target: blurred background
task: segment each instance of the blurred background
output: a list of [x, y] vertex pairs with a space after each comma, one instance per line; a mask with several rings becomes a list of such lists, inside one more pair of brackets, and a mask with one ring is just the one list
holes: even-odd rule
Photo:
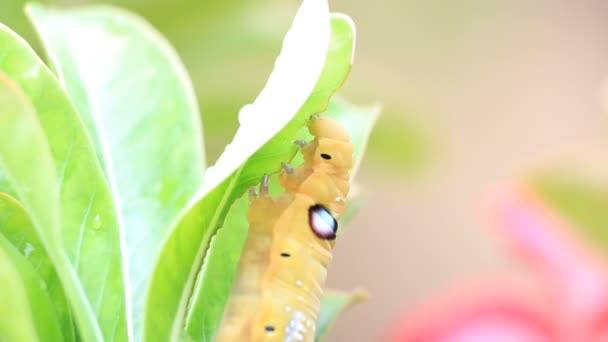
[[[369, 301], [352, 309], [339, 321], [329, 340], [333, 341], [377, 341], [396, 317], [424, 300], [464, 280], [484, 275], [505, 274], [522, 275], [522, 266], [512, 259], [488, 228], [480, 204], [485, 193], [496, 183], [514, 178], [530, 170], [554, 163], [569, 165], [570, 161], [602, 169], [608, 130], [602, 94], [608, 70], [608, 4], [604, 1], [526, 0], [385, 0], [379, 3], [362, 0], [330, 0], [330, 9], [350, 14], [357, 26], [358, 34], [355, 67], [340, 94], [358, 105], [381, 103], [385, 106], [358, 179], [367, 200], [339, 243], [330, 273], [329, 286], [338, 289], [367, 288], [371, 295]], [[107, 2], [128, 8], [145, 17], [172, 42], [192, 76], [202, 112], [209, 159], [212, 163], [237, 129], [236, 114], [241, 106], [252, 101], [264, 84], [299, 2], [295, 0], [227, 0], [205, 1], [183, 0], [116, 0]], [[11, 26], [37, 47], [36, 37], [22, 13], [23, 0], [0, 0], [0, 21]], [[42, 2], [62, 5], [100, 2], [58, 0]]]

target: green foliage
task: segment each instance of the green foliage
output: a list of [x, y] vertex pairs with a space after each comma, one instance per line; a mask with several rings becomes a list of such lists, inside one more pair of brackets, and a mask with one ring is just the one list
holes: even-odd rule
[[0, 336], [7, 341], [33, 341], [47, 339], [51, 341], [59, 341], [63, 340], [58, 319], [42, 282], [35, 272], [33, 268], [26, 260], [4, 237], [0, 234], [0, 278], [3, 282], [0, 294], [0, 300], [3, 304], [0, 308]]
[[[203, 106], [202, 117], [205, 123], [205, 146], [209, 162], [213, 162], [223, 150], [238, 127], [237, 113], [240, 107], [255, 97], [272, 67], [272, 62], [280, 48], [280, 40], [289, 24], [290, 17], [297, 5], [298, 1], [270, 0], [208, 1], [183, 0], [40, 0], [50, 5], [112, 4], [121, 6], [140, 14], [169, 39], [181, 56], [194, 82], [198, 99]], [[434, 155], [441, 150], [443, 142], [426, 129], [426, 115], [410, 111], [410, 100], [403, 93], [399, 84], [385, 88], [385, 95], [391, 95], [382, 99], [385, 109], [372, 135], [366, 157], [365, 168], [396, 178], [414, 177], [433, 161]], [[26, 0], [0, 0], [0, 20], [27, 39], [38, 51], [42, 51], [33, 31], [22, 10]], [[358, 79], [378, 80], [378, 69], [373, 66], [385, 60], [381, 51], [384, 46], [389, 53], [400, 53], [400, 46], [412, 46], [407, 45], [383, 44], [376, 53], [365, 56], [368, 63], [357, 65]], [[415, 5], [415, 11], [408, 2], [398, 2], [407, 16], [401, 18], [411, 25], [409, 32], [417, 32], [428, 27], [429, 20], [420, 20], [420, 13], [433, 16], [435, 5]], [[374, 93], [374, 82], [357, 82], [349, 84], [347, 91], [349, 96], [369, 98], [367, 94]], [[369, 16], [366, 20], [367, 37], [375, 30], [382, 31], [384, 18], [380, 16]], [[463, 19], [450, 17], [439, 20], [447, 25], [443, 29], [453, 33], [455, 28], [467, 27], [453, 21]], [[361, 5], [344, 2], [340, 7], [357, 9]], [[386, 82], [392, 83], [390, 76], [386, 76]], [[438, 54], [434, 57], [441, 58], [442, 54]]]
[[[303, 127], [312, 114], [326, 111], [349, 128], [359, 163], [379, 109], [357, 108], [340, 99], [329, 100], [347, 76], [352, 64], [355, 34], [353, 22], [344, 15], [329, 15], [325, 2], [305, 1], [288, 34], [269, 82], [255, 102], [241, 110], [239, 132], [214, 167], [205, 171], [202, 129], [192, 86], [182, 64], [167, 42], [143, 20], [124, 10], [103, 6], [62, 9], [33, 5], [27, 8], [48, 57], [49, 70], [24, 40], [5, 26], [0, 25], [0, 271], [2, 304], [12, 313], [0, 313], [0, 340], [57, 341], [145, 341], [190, 339], [203, 341], [212, 339], [221, 319], [247, 229], [245, 213], [249, 201], [241, 195], [264, 174], [277, 171], [281, 161], [289, 161], [296, 152], [293, 139], [310, 136]], [[326, 307], [318, 326], [327, 327], [341, 311]], [[329, 307], [344, 307], [346, 302], [338, 300]]]
[[[54, 213], [46, 207], [53, 208], [41, 196], [35, 194], [31, 187], [39, 186], [43, 188], [40, 194], [57, 195], [53, 173], [53, 167], [48, 146], [42, 138], [42, 130], [35, 120], [33, 108], [15, 83], [0, 74], [0, 107], [2, 111], [0, 118], [0, 165], [6, 170], [13, 181], [14, 187], [28, 207], [30, 215], [40, 224], [55, 225]], [[2, 340], [17, 341], [35, 341], [47, 336], [58, 340], [62, 338], [57, 317], [49, 297], [45, 292], [43, 283], [25, 257], [4, 236], [0, 234], [0, 277], [2, 281], [0, 317], [0, 336]], [[6, 197], [2, 197], [2, 219], [0, 228], [4, 234], [9, 229], [17, 231], [22, 227], [25, 232], [22, 236], [30, 235], [36, 239], [33, 243], [39, 242], [32, 232], [30, 221], [25, 217], [25, 210], [13, 201], [6, 201]], [[47, 246], [57, 245], [57, 231], [50, 230], [46, 231], [39, 225], [39, 232], [45, 235]], [[41, 247], [39, 243], [33, 244], [31, 248]]]
[[[124, 301], [124, 286], [122, 282], [120, 262], [120, 250], [111, 248], [118, 243], [116, 226], [111, 224], [112, 208], [105, 206], [103, 194], [86, 196], [88, 188], [95, 193], [103, 191], [104, 180], [94, 164], [84, 168], [93, 156], [79, 138], [86, 137], [78, 119], [62, 89], [48, 71], [20, 39], [6, 28], [0, 27], [0, 45], [4, 52], [0, 69], [15, 79], [14, 81], [2, 76], [2, 112], [0, 116], [0, 165], [9, 189], [13, 189], [26, 210], [60, 278], [78, 322], [82, 336], [90, 340], [100, 340], [103, 332], [116, 331], [126, 333], [125, 329], [114, 329], [118, 326], [125, 326], [125, 315], [115, 308], [107, 315], [100, 309], [104, 303], [121, 305]], [[109, 219], [108, 229], [96, 236], [88, 217], [91, 212]], [[87, 267], [78, 267], [87, 262]], [[97, 176], [100, 183], [95, 182]]]
[[605, 181], [589, 175], [585, 176], [580, 174], [576, 175], [558, 169], [551, 172], [544, 172], [531, 178], [528, 183], [536, 193], [540, 195], [543, 200], [577, 228], [577, 232], [589, 243], [593, 244], [608, 252], [608, 232], [606, 228], [608, 224], [608, 185]]
[[[201, 183], [205, 164], [198, 107], [188, 77], [179, 60], [165, 40], [141, 19], [125, 11], [105, 6], [66, 10], [49, 9], [32, 5], [28, 9], [55, 68], [76, 105], [94, 143], [98, 156], [115, 194], [125, 236], [126, 247], [129, 252], [128, 260], [135, 333], [137, 339], [141, 326], [147, 283], [152, 270], [152, 261], [158, 255], [162, 241], [170, 225]], [[83, 29], [91, 33], [83, 36]], [[102, 50], [95, 46], [106, 46]]]
[[27, 214], [26, 210], [12, 197], [4, 193], [0, 193], [0, 235], [7, 239], [31, 265], [34, 269], [42, 282], [59, 320], [60, 327], [65, 341], [74, 341], [75, 337], [74, 324], [72, 314], [61, 284], [61, 281], [42, 243], [39, 238], [35, 228]]
[[326, 338], [328, 333], [338, 316], [351, 306], [365, 300], [367, 297], [367, 293], [362, 290], [356, 290], [350, 293], [332, 290], [327, 290], [322, 300], [315, 338], [316, 341], [324, 341]]
[[434, 141], [431, 141], [426, 133], [421, 128], [419, 124], [412, 122], [398, 115], [390, 115], [388, 113], [380, 117], [371, 136], [367, 154], [371, 165], [382, 165], [388, 175], [403, 177], [404, 174], [414, 175], [429, 163], [429, 159], [432, 154], [433, 145]]

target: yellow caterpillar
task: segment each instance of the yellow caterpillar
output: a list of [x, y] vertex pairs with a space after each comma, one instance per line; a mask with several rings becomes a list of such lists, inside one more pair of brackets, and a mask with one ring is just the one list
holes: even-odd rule
[[279, 179], [286, 192], [275, 196], [268, 195], [268, 176], [262, 180], [259, 197], [254, 188], [250, 189], [251, 205], [248, 212], [249, 232], [232, 290], [216, 340], [221, 342], [234, 341], [314, 341], [315, 328], [328, 267], [332, 254], [337, 228], [337, 219], [345, 209], [345, 198], [349, 190], [349, 171], [353, 164], [353, 148], [346, 130], [334, 120], [325, 116], [311, 118], [308, 127], [314, 139], [308, 143], [300, 142], [304, 162], [296, 168], [284, 163]]

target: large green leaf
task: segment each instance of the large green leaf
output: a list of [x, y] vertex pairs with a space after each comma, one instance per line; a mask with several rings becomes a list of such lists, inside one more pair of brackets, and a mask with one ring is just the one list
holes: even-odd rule
[[[66, 255], [61, 249], [61, 239], [58, 222], [58, 208], [59, 198], [57, 178], [51, 152], [42, 128], [37, 119], [35, 111], [23, 92], [16, 83], [0, 71], [0, 165], [5, 181], [11, 185], [22, 201], [40, 240], [60, 275], [63, 286], [70, 296], [71, 303], [80, 320], [82, 336], [94, 341], [102, 338], [93, 313]], [[2, 46], [2, 32], [9, 32], [0, 25], [0, 46]], [[1, 184], [2, 188], [7, 184]]]
[[160, 250], [160, 244], [171, 224], [202, 182], [204, 159], [201, 126], [197, 103], [188, 77], [178, 57], [166, 41], [142, 19], [122, 10], [106, 6], [81, 7], [76, 9], [61, 9], [29, 5], [28, 10], [48, 51], [54, 67], [73, 99], [97, 147], [97, 153], [105, 162], [105, 172], [113, 188], [113, 195], [117, 198], [126, 238], [136, 340], [139, 340], [146, 289], [154, 261]]
[[0, 69], [16, 82], [11, 88], [22, 88], [25, 96], [30, 99], [33, 109], [22, 111], [28, 115], [10, 115], [3, 113], [0, 124], [2, 170], [9, 176], [10, 184], [25, 207], [58, 273], [74, 311], [81, 336], [88, 341], [103, 340], [127, 340], [128, 328], [125, 301], [125, 286], [123, 276], [120, 230], [110, 190], [99, 164], [92, 145], [73, 105], [58, 81], [23, 40], [6, 27], [0, 25]]
[[[204, 184], [173, 229], [163, 248], [154, 271], [146, 307], [145, 340], [176, 340], [182, 332], [184, 316], [191, 290], [212, 237], [216, 232], [233, 202], [242, 195], [247, 187], [257, 181], [263, 173], [277, 170], [281, 160], [288, 160], [295, 150], [291, 140], [312, 113], [323, 111], [330, 96], [341, 83], [350, 68], [353, 32], [349, 20], [335, 21], [333, 25], [336, 32], [347, 32], [347, 37], [343, 37], [338, 44], [332, 44], [328, 55], [330, 20], [326, 1], [305, 0], [302, 5], [285, 40], [282, 51], [266, 86], [254, 103], [243, 108], [239, 116], [241, 125], [232, 143], [220, 157], [216, 165], [207, 171]], [[223, 303], [222, 297], [218, 303], [206, 308], [210, 314], [208, 320], [220, 322]], [[203, 331], [202, 338], [211, 339], [217, 327], [217, 322]], [[319, 78], [325, 60], [329, 55], [326, 72]], [[203, 275], [199, 279], [205, 279], [210, 278]], [[228, 283], [222, 286], [229, 287]]]
[[356, 290], [350, 293], [335, 291], [326, 291], [322, 300], [320, 313], [317, 322], [315, 341], [321, 341], [325, 340], [329, 331], [339, 316], [347, 309], [351, 306], [366, 299], [368, 294], [363, 290]]
[[[54, 168], [49, 149], [44, 139], [42, 130], [36, 119], [34, 109], [16, 83], [9, 79], [4, 73], [0, 72], [0, 166], [5, 170], [16, 192], [20, 194], [32, 217], [37, 222], [38, 233], [44, 238], [45, 247], [56, 251], [59, 240], [56, 211], [53, 204], [47, 205], [47, 201], [56, 201], [58, 196], [54, 173]], [[44, 285], [36, 275], [34, 270], [4, 236], [0, 234], [0, 301], [0, 340], [15, 341], [23, 340], [32, 341], [48, 338], [62, 339], [58, 321], [49, 298], [45, 293]], [[23, 223], [24, 213], [10, 203], [2, 202], [0, 228], [3, 234], [9, 230], [18, 229], [17, 225]], [[31, 189], [41, 189], [38, 194]], [[56, 260], [62, 259], [59, 255]]]
[[247, 235], [248, 224], [247, 219], [247, 211], [250, 201], [246, 194], [236, 201], [228, 211], [222, 226], [210, 241], [201, 269], [198, 274], [192, 296], [190, 300], [186, 318], [186, 331], [193, 340], [204, 340], [206, 336], [214, 336], [223, 313], [223, 309], [228, 297], [232, 283], [235, 277], [241, 251], [244, 245]]
[[44, 284], [37, 276], [33, 268], [17, 250], [0, 234], [0, 277], [2, 281], [0, 285], [0, 331], [0, 341], [62, 341], [63, 339], [58, 320], [46, 291]]
[[60, 280], [52, 263], [30, 219], [27, 215], [26, 210], [12, 197], [4, 193], [0, 193], [0, 235], [3, 235], [21, 254], [30, 264], [44, 283], [45, 289], [52, 302], [53, 308], [57, 315], [63, 336], [65, 341], [74, 341], [75, 335], [73, 321], [70, 308], [65, 296]]

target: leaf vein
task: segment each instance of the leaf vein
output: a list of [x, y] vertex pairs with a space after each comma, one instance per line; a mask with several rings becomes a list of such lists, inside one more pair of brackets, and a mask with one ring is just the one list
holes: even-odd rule
[[79, 229], [79, 235], [77, 244], [76, 249], [76, 254], [73, 263], [77, 270], [79, 269], [79, 265], [81, 253], [82, 245], [84, 239], [84, 235], [86, 227], [86, 224], [90, 215], [92, 206], [97, 193], [96, 194], [96, 190], [90, 197], [87, 209], [85, 213]]

